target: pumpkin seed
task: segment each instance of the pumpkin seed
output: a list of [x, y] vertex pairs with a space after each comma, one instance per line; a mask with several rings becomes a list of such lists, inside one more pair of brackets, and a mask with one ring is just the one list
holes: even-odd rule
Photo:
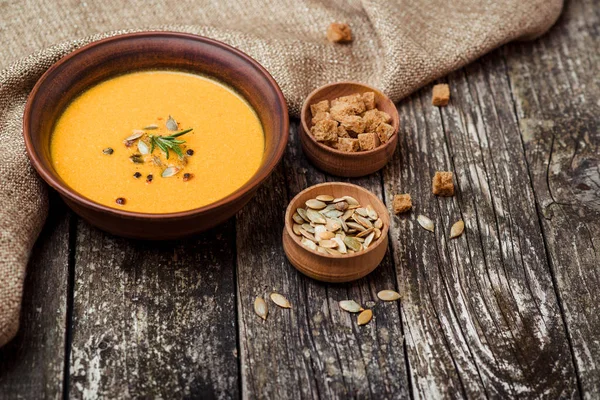
[[292, 308], [290, 302], [282, 295], [278, 293], [271, 293], [270, 296], [271, 300], [277, 305], [282, 308]]
[[322, 248], [324, 247], [317, 246], [317, 251], [320, 253], [325, 254], [329, 254], [328, 249]]
[[257, 315], [264, 320], [268, 319], [267, 318], [268, 312], [268, 307], [264, 299], [260, 297], [257, 297], [254, 302], [254, 310]]
[[298, 224], [303, 224], [305, 221], [300, 216], [297, 212], [293, 214], [292, 219]]
[[374, 228], [374, 232], [375, 234], [374, 239], [376, 240], [380, 238], [382, 233], [380, 229], [376, 228]]
[[383, 227], [383, 220], [382, 222], [381, 218], [378, 218], [373, 224], [375, 228], [380, 229]]
[[371, 234], [366, 237], [364, 242], [363, 245], [366, 250], [371, 244], [375, 235], [375, 232], [372, 232]]
[[180, 170], [179, 168], [174, 166], [170, 166], [163, 171], [161, 175], [164, 178], [175, 176]]
[[378, 291], [377, 296], [378, 298], [383, 301], [393, 301], [397, 300], [401, 298], [401, 296], [398, 292], [391, 290], [383, 290], [379, 292]]
[[310, 199], [305, 202], [306, 206], [312, 209], [316, 210], [320, 210], [326, 207], [328, 205], [327, 204], [319, 200], [315, 199]]
[[329, 231], [334, 232], [340, 229], [342, 225], [341, 224], [340, 222], [334, 220], [329, 218], [330, 219], [326, 219], [326, 229]]
[[315, 238], [318, 240], [316, 241], [321, 240], [321, 234], [322, 234], [327, 231], [324, 225], [316, 225], [314, 228], [314, 232]]
[[296, 212], [299, 214], [301, 218], [307, 222], [310, 222], [310, 219], [308, 218], [306, 210], [302, 208], [297, 208]]
[[332, 238], [331, 240], [335, 241], [338, 244], [337, 249], [340, 253], [345, 254], [347, 253], [347, 249], [345, 244], [342, 238], [335, 236], [337, 237]]
[[348, 222], [346, 223], [349, 228], [355, 229], [359, 231], [363, 231], [367, 229], [366, 228], [360, 224], [359, 224], [355, 222]]
[[331, 218], [338, 218], [342, 216], [344, 214], [340, 211], [336, 210], [330, 210], [330, 211], [323, 213], [326, 217]]
[[317, 242], [318, 241], [313, 234], [312, 234], [301, 228], [300, 227], [300, 232], [303, 237], [313, 242]]
[[321, 224], [325, 224], [326, 222], [325, 217], [317, 211], [314, 210], [310, 208], [306, 210], [306, 215], [310, 221], [316, 223]]
[[350, 196], [344, 196], [341, 198], [347, 202], [349, 206], [359, 206], [360, 204], [356, 199]]
[[361, 225], [366, 228], [372, 228], [373, 226], [373, 224], [367, 219], [357, 214], [353, 214], [352, 218]]
[[146, 126], [142, 129], [147, 130], [154, 130], [158, 129], [158, 125], [154, 124], [153, 124]]
[[111, 148], [110, 147], [103, 149], [102, 153], [109, 155], [113, 154], [114, 150]]
[[315, 242], [304, 237], [301, 239], [301, 243], [305, 246], [312, 250], [317, 250], [317, 246]]
[[348, 236], [344, 237], [344, 242], [347, 247], [355, 251], [359, 251], [362, 247], [362, 244], [356, 238]]
[[327, 212], [335, 210], [335, 205], [333, 204], [328, 204], [326, 207], [319, 211], [323, 214], [327, 213]]
[[334, 197], [330, 195], [320, 195], [316, 196], [316, 199], [320, 201], [326, 202], [330, 202], [335, 199], [334, 198]]
[[459, 236], [463, 233], [464, 229], [464, 220], [460, 220], [453, 224], [451, 228], [450, 237], [450, 239], [455, 238]]
[[348, 210], [346, 211], [345, 211], [341, 218], [341, 219], [345, 221], [347, 220], [353, 215], [354, 211], [355, 210]]
[[149, 154], [150, 153], [150, 149], [146, 143], [142, 140], [139, 140], [137, 145], [139, 152], [143, 155]]
[[368, 217], [373, 220], [377, 220], [378, 219], [378, 215], [374, 208], [370, 205], [367, 205], [366, 209], [367, 211]]
[[301, 231], [300, 231], [302, 227], [300, 224], [293, 224], [293, 231], [296, 235], [301, 236]]
[[358, 315], [357, 320], [358, 325], [360, 326], [368, 324], [371, 320], [373, 315], [372, 310], [368, 309], [363, 311]]
[[132, 141], [137, 139], [141, 137], [141, 136], [145, 134], [145, 131], [141, 130], [133, 130], [133, 134], [125, 138], [124, 142]]
[[328, 231], [326, 231], [319, 234], [320, 240], [329, 240], [335, 237], [335, 233]]
[[429, 231], [434, 232], [434, 225], [432, 220], [427, 217], [423, 215], [419, 215], [417, 218], [418, 223], [425, 229]]
[[360, 238], [364, 237], [368, 235], [372, 232], [373, 232], [374, 228], [369, 228], [365, 230], [360, 232], [354, 237], [359, 238]]
[[302, 228], [306, 230], [307, 232], [315, 234], [315, 228], [311, 225], [308, 223], [303, 223], [302, 226]]
[[340, 201], [342, 202], [335, 203], [334, 206], [337, 210], [341, 211], [345, 211], [348, 207], [348, 203], [344, 201]]
[[341, 254], [337, 249], [329, 248], [324, 249], [326, 250], [328, 254], [336, 256], [340, 256]]
[[359, 214], [360, 216], [364, 217], [368, 217], [368, 213], [366, 208], [360, 207], [356, 209], [355, 208], [355, 212]]
[[354, 313], [360, 312], [364, 310], [360, 305], [353, 300], [344, 300], [339, 302], [339, 306], [345, 311], [349, 312]]
[[167, 118], [166, 125], [167, 129], [173, 131], [177, 131], [178, 129], [178, 125], [174, 118], [169, 115], [168, 120]]
[[332, 240], [321, 240], [320, 242], [319, 240], [319, 245], [324, 248], [335, 248], [339, 245], [338, 244], [336, 241]]

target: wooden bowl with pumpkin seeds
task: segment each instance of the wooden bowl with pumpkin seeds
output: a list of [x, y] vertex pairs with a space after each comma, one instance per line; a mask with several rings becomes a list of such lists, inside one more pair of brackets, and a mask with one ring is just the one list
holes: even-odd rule
[[285, 216], [285, 226], [283, 232], [283, 246], [287, 257], [293, 266], [306, 275], [317, 280], [328, 282], [349, 282], [363, 277], [371, 272], [380, 264], [387, 250], [390, 219], [387, 209], [377, 196], [362, 187], [347, 183], [333, 182], [324, 183], [309, 187], [294, 197], [289, 204]]

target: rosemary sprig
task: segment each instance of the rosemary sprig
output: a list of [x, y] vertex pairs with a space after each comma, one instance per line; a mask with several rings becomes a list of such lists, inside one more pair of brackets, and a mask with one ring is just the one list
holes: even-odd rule
[[171, 150], [181, 158], [185, 157], [179, 145], [185, 143], [185, 141], [176, 139], [176, 138], [188, 133], [194, 129], [192, 128], [166, 136], [149, 135], [150, 140], [151, 144], [150, 154], [152, 154], [154, 150], [155, 146], [157, 147], [165, 153], [165, 157], [169, 160], [169, 150]]

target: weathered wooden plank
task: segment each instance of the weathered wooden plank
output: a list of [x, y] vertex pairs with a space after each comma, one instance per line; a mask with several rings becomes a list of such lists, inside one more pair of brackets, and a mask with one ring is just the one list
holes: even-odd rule
[[[404, 308], [408, 351], [415, 393], [419, 396], [428, 397], [435, 393], [445, 396], [464, 395], [468, 397], [575, 397], [578, 391], [573, 363], [546, 256], [543, 238], [536, 214], [534, 198], [501, 54], [495, 54], [449, 76], [452, 100], [448, 107], [439, 109], [430, 105], [430, 86], [399, 106], [403, 128], [399, 153], [384, 174], [387, 195], [406, 191], [413, 195], [415, 206], [413, 213], [395, 219], [393, 248], [399, 270], [400, 285], [409, 293]], [[454, 170], [457, 193], [453, 198], [437, 198], [431, 194], [431, 179], [436, 170]], [[436, 222], [436, 233], [432, 234], [420, 228], [415, 220], [418, 214], [426, 214]], [[466, 230], [462, 237], [449, 241], [450, 226], [459, 219], [465, 220]]]
[[177, 242], [143, 242], [114, 237], [99, 231], [83, 222], [78, 225], [70, 366], [70, 395], [74, 398], [235, 398], [239, 392], [235, 315], [234, 239], [233, 220], [200, 236]]
[[[403, 336], [398, 303], [374, 303], [374, 320], [368, 325], [358, 328], [355, 316], [339, 309], [338, 301], [350, 298], [371, 306], [378, 290], [395, 288], [395, 279], [389, 254], [373, 274], [355, 283], [334, 285], [319, 283], [297, 272], [286, 259], [281, 243], [285, 209], [289, 200], [298, 192], [308, 186], [324, 181], [340, 180], [321, 173], [308, 164], [302, 153], [296, 132], [297, 124], [293, 123], [290, 142], [282, 165], [259, 191], [255, 199], [237, 216], [238, 300], [242, 370], [242, 391], [244, 398], [269, 398], [286, 399], [309, 398], [405, 398], [409, 397], [403, 342]], [[267, 297], [272, 290], [284, 294], [293, 304], [292, 310], [282, 310], [269, 301], [270, 311], [267, 321], [263, 321], [254, 314], [252, 305], [256, 296]], [[380, 175], [376, 174], [369, 177], [350, 181], [368, 188], [381, 197]]]
[[581, 388], [585, 398], [600, 398], [600, 314], [596, 311], [600, 301], [598, 268], [600, 264], [600, 129], [598, 117], [600, 113], [600, 83], [598, 79], [600, 60], [600, 11], [597, 0], [568, 2], [559, 23], [548, 35], [531, 45], [511, 45], [506, 51], [507, 72], [513, 89], [515, 106], [534, 189], [537, 208], [556, 285], [572, 346]]
[[58, 399], [63, 397], [63, 377], [65, 354], [65, 344], [69, 264], [69, 226], [72, 216], [61, 203], [53, 201], [51, 213], [35, 246], [27, 269], [21, 315], [20, 329], [15, 339], [0, 350], [0, 399]]

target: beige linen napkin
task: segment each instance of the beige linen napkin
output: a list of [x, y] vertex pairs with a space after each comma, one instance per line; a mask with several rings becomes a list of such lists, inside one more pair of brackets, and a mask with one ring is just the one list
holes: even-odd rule
[[[64, 0], [60, 2], [25, 1], [0, 3], [0, 40], [3, 44], [3, 54], [22, 54], [21, 50], [31, 48], [32, 43], [62, 43], [38, 52], [13, 64], [0, 73], [0, 140], [4, 147], [0, 155], [0, 305], [0, 347], [11, 339], [18, 329], [23, 280], [29, 255], [47, 214], [46, 188], [27, 161], [22, 135], [22, 116], [27, 95], [44, 71], [64, 55], [93, 40], [124, 32], [113, 29], [145, 29], [167, 24], [159, 29], [194, 33], [224, 41], [248, 53], [267, 68], [280, 85], [288, 101], [292, 115], [297, 116], [303, 99], [313, 89], [323, 84], [341, 80], [356, 80], [378, 87], [396, 101], [423, 85], [456, 69], [497, 47], [512, 40], [531, 39], [543, 33], [555, 22], [562, 8], [562, 0], [421, 0], [285, 1], [253, 0], [237, 1], [146, 0], [87, 2]], [[355, 41], [349, 45], [331, 44], [325, 38], [326, 28], [333, 21], [350, 23]], [[108, 34], [84, 36], [108, 30], [114, 30]], [[73, 36], [86, 38], [63, 42]]]

